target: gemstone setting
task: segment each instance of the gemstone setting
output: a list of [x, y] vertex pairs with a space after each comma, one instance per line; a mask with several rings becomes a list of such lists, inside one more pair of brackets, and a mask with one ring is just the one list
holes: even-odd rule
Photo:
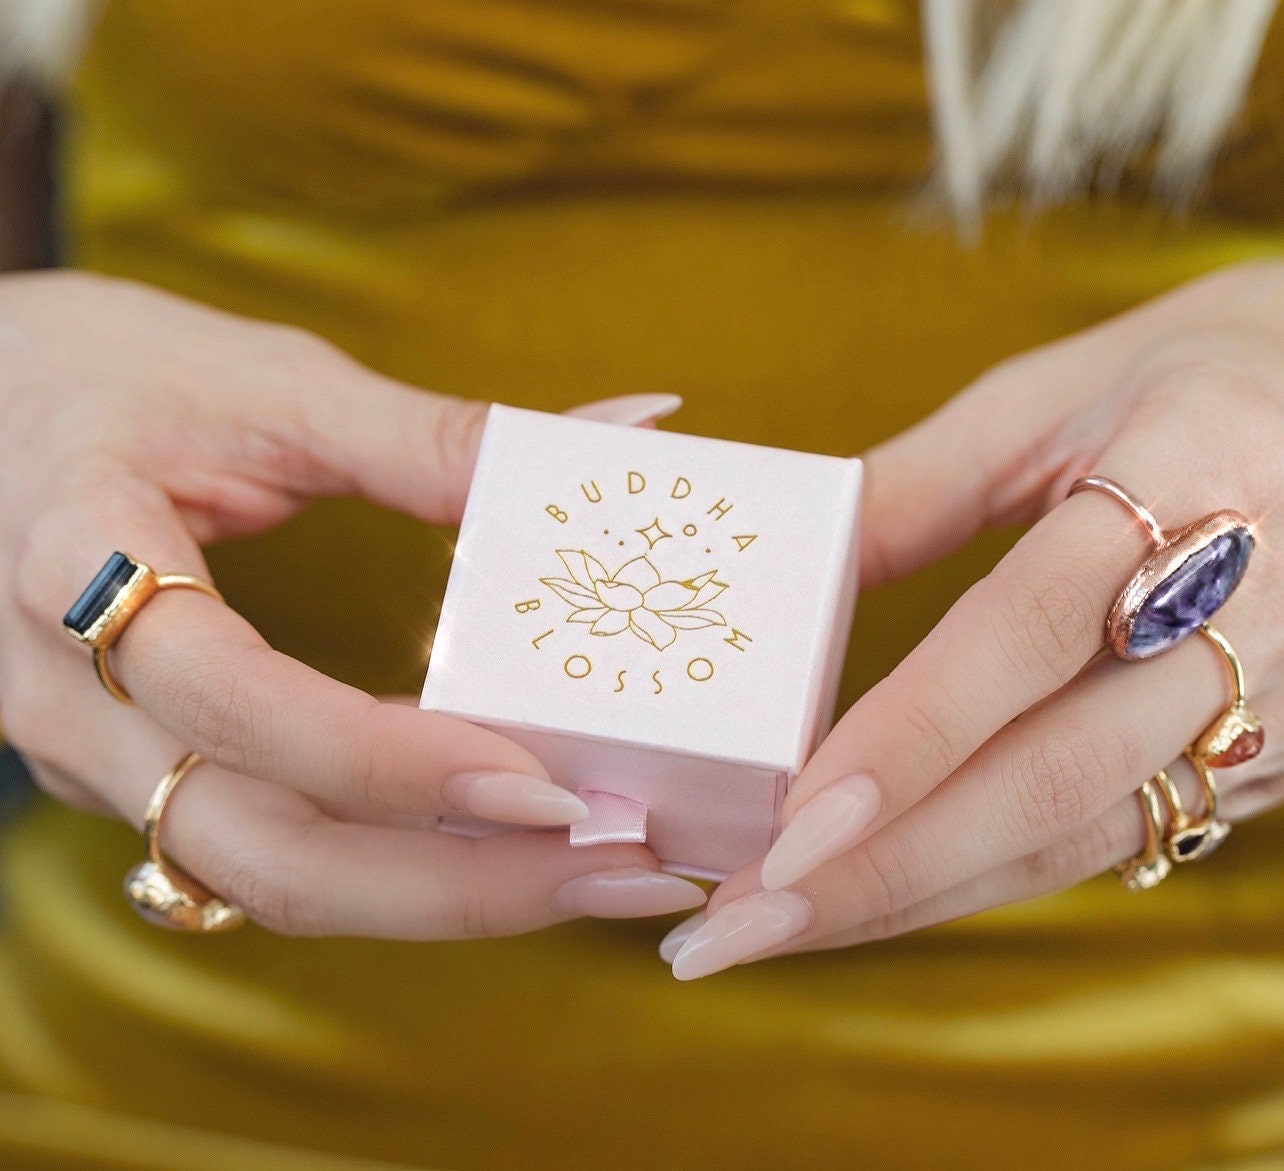
[[114, 551], [89, 584], [73, 604], [64, 617], [63, 624], [73, 636], [84, 641], [91, 641], [93, 628], [106, 617], [117, 600], [127, 589], [142, 567], [124, 553]]
[[1265, 732], [1261, 721], [1245, 703], [1238, 701], [1196, 741], [1192, 748], [1193, 753], [1202, 758], [1205, 764], [1212, 768], [1228, 768], [1255, 759], [1264, 749]]
[[1226, 822], [1213, 818], [1190, 825], [1172, 834], [1165, 843], [1169, 856], [1174, 862], [1183, 863], [1198, 860], [1211, 854], [1228, 837], [1230, 826]]
[[1254, 545], [1251, 526], [1241, 514], [1227, 510], [1207, 517], [1165, 541], [1131, 579], [1112, 609], [1107, 625], [1107, 639], [1113, 651], [1122, 658], [1133, 660], [1150, 658], [1167, 650], [1194, 633], [1226, 602], [1244, 576]]

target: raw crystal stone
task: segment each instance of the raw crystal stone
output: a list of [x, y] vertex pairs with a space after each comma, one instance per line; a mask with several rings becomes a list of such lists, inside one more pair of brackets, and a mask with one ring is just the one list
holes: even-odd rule
[[63, 624], [75, 634], [83, 636], [104, 613], [137, 569], [137, 565], [121, 552], [114, 552], [63, 618]]
[[1228, 747], [1218, 754], [1206, 757], [1205, 762], [1210, 768], [1224, 769], [1253, 759], [1260, 754], [1264, 746], [1265, 732], [1260, 724], [1255, 728], [1246, 728], [1240, 731]]
[[1126, 648], [1129, 658], [1147, 658], [1162, 652], [1196, 631], [1218, 610], [1234, 591], [1245, 571], [1254, 542], [1247, 529], [1238, 528], [1222, 534], [1195, 552], [1151, 590], [1133, 621]]

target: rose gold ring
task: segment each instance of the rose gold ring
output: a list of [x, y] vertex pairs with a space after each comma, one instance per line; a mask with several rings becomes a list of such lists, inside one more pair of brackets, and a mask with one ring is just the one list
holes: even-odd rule
[[1215, 512], [1168, 536], [1150, 511], [1118, 482], [1094, 474], [1074, 481], [1068, 495], [1088, 490], [1098, 491], [1122, 503], [1145, 528], [1154, 546], [1153, 552], [1130, 579], [1114, 603], [1106, 620], [1106, 642], [1116, 655], [1127, 660], [1146, 659], [1166, 651], [1194, 633], [1227, 601], [1242, 579], [1255, 544], [1252, 528], [1246, 517], [1232, 509]]

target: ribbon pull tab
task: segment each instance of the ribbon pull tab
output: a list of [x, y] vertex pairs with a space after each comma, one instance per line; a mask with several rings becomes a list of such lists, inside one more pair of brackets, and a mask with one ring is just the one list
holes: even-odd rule
[[647, 805], [616, 794], [591, 790], [581, 790], [576, 794], [588, 807], [591, 814], [588, 818], [569, 827], [571, 846], [576, 847], [612, 843], [645, 843], [647, 836]]

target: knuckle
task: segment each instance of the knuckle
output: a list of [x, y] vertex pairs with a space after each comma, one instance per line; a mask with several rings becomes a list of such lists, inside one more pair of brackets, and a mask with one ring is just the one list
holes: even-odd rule
[[1071, 573], [1057, 571], [1034, 581], [1012, 580], [996, 593], [1000, 599], [997, 623], [993, 632], [993, 645], [1007, 668], [1023, 679], [1038, 671], [1040, 685], [1059, 686], [1071, 671], [1078, 669], [1100, 640], [1100, 631], [1105, 615], [1088, 581]]
[[1022, 868], [1031, 895], [1050, 893], [1064, 889], [1101, 872], [1124, 856], [1134, 851], [1119, 838], [1102, 820], [1098, 819], [1066, 838], [1045, 849], [1029, 854], [1022, 859]]
[[463, 937], [475, 939], [491, 938], [501, 934], [491, 912], [488, 901], [482, 892], [474, 889], [467, 892], [460, 902], [456, 914], [458, 930]]
[[403, 795], [384, 762], [382, 751], [392, 731], [385, 726], [384, 706], [371, 698], [362, 716], [351, 721], [349, 733], [337, 741], [334, 750], [333, 774], [338, 799], [360, 807], [381, 811], [406, 812]]
[[922, 876], [915, 878], [915, 869], [901, 846], [893, 842], [879, 846], [875, 839], [865, 853], [859, 876], [863, 918], [874, 920], [889, 919], [913, 901], [917, 883], [923, 881]]
[[211, 670], [186, 672], [174, 685], [179, 723], [186, 729], [192, 749], [208, 760], [258, 776], [266, 771], [266, 739], [261, 729], [271, 716], [255, 699], [243, 678], [242, 670], [211, 664]]
[[905, 702], [897, 718], [903, 724], [905, 741], [914, 745], [919, 764], [934, 778], [944, 777], [953, 772], [975, 747], [971, 742], [975, 722], [964, 709], [961, 700], [942, 686], [928, 683]]
[[436, 464], [442, 471], [444, 485], [458, 485], [461, 492], [460, 498], [450, 502], [461, 507], [488, 412], [488, 404], [458, 399], [443, 399], [432, 413], [429, 428], [429, 446]]
[[268, 856], [256, 855], [233, 860], [219, 889], [223, 896], [241, 908], [249, 918], [261, 926], [280, 935], [299, 936], [319, 934], [319, 926], [315, 913], [308, 909], [308, 901], [298, 897], [299, 892], [288, 864], [283, 855]]
[[1079, 829], [1095, 810], [1112, 774], [1094, 738], [1067, 729], [1041, 739], [1028, 752], [1001, 767], [1005, 804], [1014, 811], [1017, 821], [1015, 832], [1019, 842], [1043, 842], [1060, 839]]

